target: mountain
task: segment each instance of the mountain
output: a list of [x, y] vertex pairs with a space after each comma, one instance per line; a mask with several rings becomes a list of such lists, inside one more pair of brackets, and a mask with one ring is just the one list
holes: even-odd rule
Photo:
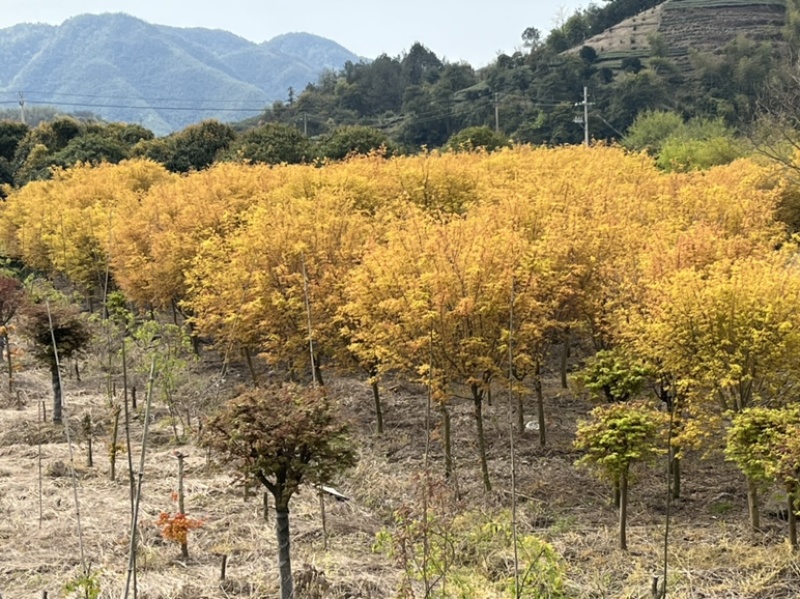
[[88, 110], [108, 120], [139, 123], [161, 135], [203, 119], [236, 120], [257, 114], [274, 101], [286, 99], [289, 86], [300, 91], [327, 69], [341, 68], [347, 61], [359, 62], [359, 57], [333, 41], [305, 33], [290, 33], [261, 44], [251, 42], [226, 31], [197, 28], [182, 28], [154, 25], [125, 14], [79, 15], [58, 26], [23, 24], [0, 30], [0, 96], [5, 104], [16, 103], [18, 91], [22, 91], [29, 105], [56, 105], [68, 111]]

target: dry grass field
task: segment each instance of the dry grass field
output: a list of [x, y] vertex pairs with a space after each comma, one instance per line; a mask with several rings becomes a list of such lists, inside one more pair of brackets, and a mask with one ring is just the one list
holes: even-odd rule
[[[19, 395], [0, 397], [0, 594], [5, 599], [74, 596], [64, 592], [64, 585], [81, 574], [81, 550], [99, 579], [102, 598], [122, 598], [127, 565], [130, 500], [126, 455], [119, 455], [116, 480], [110, 480], [108, 455], [111, 415], [106, 396], [106, 379], [91, 359], [85, 366], [82, 381], [66, 378], [66, 405], [72, 442], [72, 458], [63, 427], [38, 424], [39, 401], [51, 403], [48, 374], [26, 363], [15, 378]], [[138, 596], [143, 599], [272, 598], [279, 594], [273, 519], [265, 520], [260, 494], [245, 499], [242, 486], [194, 444], [175, 444], [166, 408], [156, 401], [143, 481], [138, 558]], [[404, 572], [392, 559], [373, 551], [376, 533], [392, 524], [392, 511], [416, 499], [415, 475], [422, 468], [425, 391], [395, 381], [385, 383], [387, 432], [379, 438], [372, 429], [370, 388], [360, 381], [330, 377], [329, 390], [339, 398], [344, 416], [351, 421], [361, 461], [337, 486], [351, 499], [345, 503], [326, 501], [329, 545], [324, 549], [318, 497], [306, 488], [293, 501], [292, 524], [293, 559], [298, 597], [379, 598], [394, 597]], [[560, 388], [553, 379], [546, 389], [549, 426], [549, 446], [543, 449], [531, 432], [519, 440], [520, 528], [550, 542], [563, 558], [568, 596], [583, 598], [648, 598], [652, 577], [662, 569], [665, 504], [663, 468], [639, 471], [631, 491], [629, 553], [616, 549], [616, 513], [609, 501], [610, 490], [573, 465], [578, 456], [570, 446], [576, 422], [593, 404]], [[704, 461], [692, 454], [685, 462], [683, 497], [675, 502], [669, 556], [669, 598], [791, 598], [800, 595], [800, 564], [784, 541], [784, 523], [764, 512], [764, 533], [748, 533], [745, 487], [735, 470], [715, 455]], [[453, 415], [458, 488], [463, 508], [491, 514], [509, 506], [510, 471], [505, 400], [498, 397], [486, 411], [491, 473], [495, 488], [489, 495], [482, 492], [469, 402], [454, 403]], [[178, 545], [164, 541], [154, 523], [161, 511], [177, 510], [171, 496], [176, 486], [176, 450], [186, 454], [186, 505], [189, 516], [206, 521], [189, 539], [190, 560], [181, 559]], [[222, 384], [216, 362], [192, 366], [191, 391], [208, 405], [220, 400], [245, 376], [245, 368], [231, 370]], [[79, 419], [91, 412], [94, 424], [94, 466], [89, 468]], [[132, 423], [134, 463], [138, 463], [142, 429], [140, 412]], [[70, 463], [74, 463], [84, 549], [79, 539]], [[443, 467], [435, 434], [431, 462], [436, 475]], [[222, 555], [229, 556], [226, 581], [219, 580]]]

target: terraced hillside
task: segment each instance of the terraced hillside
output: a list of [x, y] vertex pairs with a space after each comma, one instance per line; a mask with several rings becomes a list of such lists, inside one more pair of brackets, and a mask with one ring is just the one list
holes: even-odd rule
[[651, 37], [656, 33], [665, 44], [669, 55], [676, 58], [678, 63], [688, 64], [688, 54], [692, 50], [714, 53], [719, 51], [737, 36], [742, 35], [754, 41], [780, 41], [782, 28], [785, 22], [785, 0], [669, 0], [622, 22], [585, 42], [598, 53], [599, 61], [603, 66], [617, 67], [624, 58], [645, 58], [651, 55]]

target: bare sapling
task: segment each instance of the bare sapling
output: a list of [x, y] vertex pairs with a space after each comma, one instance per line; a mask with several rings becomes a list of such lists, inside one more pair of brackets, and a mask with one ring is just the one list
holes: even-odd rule
[[[146, 397], [143, 434], [137, 485], [131, 522], [128, 566], [127, 575], [124, 593], [124, 599], [128, 599], [132, 580], [135, 576], [138, 521], [139, 509], [143, 479], [150, 420], [150, 414], [155, 376], [156, 359], [154, 355], [152, 359]], [[136, 587], [134, 582], [134, 599], [136, 599]]]
[[85, 413], [82, 423], [82, 431], [87, 444], [87, 468], [93, 468], [93, 429], [91, 415], [90, 413]]
[[120, 414], [120, 406], [114, 405], [112, 413], [113, 420], [111, 440], [109, 448], [110, 472], [110, 479], [112, 482], [116, 480], [116, 459], [120, 447], [118, 443], [119, 422]]
[[[184, 458], [185, 458], [184, 454], [177, 452], [175, 456], [178, 461], [178, 495], [179, 513], [185, 516], [186, 512], [185, 507], [184, 484]], [[182, 557], [185, 559], [189, 559], [188, 548], [188, 544], [185, 537], [180, 544]]]

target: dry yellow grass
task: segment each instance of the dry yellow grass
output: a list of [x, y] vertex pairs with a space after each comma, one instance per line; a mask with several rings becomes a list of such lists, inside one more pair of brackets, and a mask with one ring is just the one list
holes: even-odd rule
[[[173, 445], [165, 409], [158, 406], [145, 470], [140, 520], [139, 597], [150, 599], [190, 599], [228, 597], [277, 597], [276, 542], [271, 522], [264, 522], [260, 495], [246, 500], [230, 474], [207, 462], [204, 451], [191, 445]], [[422, 466], [423, 398], [412, 386], [385, 392], [387, 432], [380, 440], [371, 431], [370, 390], [357, 380], [334, 380], [331, 385], [348, 417], [352, 418], [362, 460], [341, 485], [350, 503], [326, 502], [330, 548], [324, 551], [317, 496], [305, 489], [293, 501], [292, 528], [294, 569], [299, 580], [323, 571], [320, 597], [393, 597], [403, 573], [389, 558], [372, 552], [376, 532], [390, 523], [391, 512], [414, 497], [412, 475]], [[656, 473], [643, 473], [631, 492], [629, 554], [616, 549], [616, 514], [608, 502], [608, 490], [571, 465], [576, 456], [569, 447], [576, 417], [589, 405], [550, 387], [551, 445], [544, 451], [533, 436], [520, 439], [521, 526], [550, 541], [565, 558], [570, 596], [585, 598], [648, 597], [652, 574], [660, 573], [662, 560], [663, 488]], [[63, 596], [63, 586], [82, 571], [70, 476], [59, 473], [58, 461], [69, 465], [69, 451], [61, 428], [36, 423], [38, 401], [50, 401], [47, 372], [31, 370], [19, 374], [16, 381], [26, 405], [17, 410], [14, 398], [4, 397], [0, 416], [0, 593], [6, 599], [37, 597], [46, 589], [52, 597]], [[684, 498], [676, 503], [670, 558], [670, 598], [796, 598], [800, 585], [800, 566], [782, 539], [783, 523], [766, 518], [769, 530], [758, 537], [747, 534], [743, 487], [728, 465], [687, 460]], [[121, 598], [126, 573], [130, 502], [125, 454], [118, 458], [116, 482], [109, 481], [108, 438], [110, 419], [102, 376], [66, 381], [67, 412], [73, 441], [86, 559], [99, 575], [103, 598]], [[468, 402], [453, 406], [458, 482], [466, 507], [490, 511], [508, 506], [508, 472], [505, 401], [486, 409], [495, 491], [487, 497], [481, 492]], [[189, 516], [206, 520], [203, 528], [189, 535], [190, 561], [181, 561], [179, 547], [162, 540], [154, 523], [161, 511], [176, 510], [170, 496], [176, 485], [176, 449], [189, 456], [186, 460], [186, 503]], [[78, 420], [89, 410], [96, 425], [95, 467], [88, 468]], [[42, 439], [42, 522], [39, 526], [38, 439]], [[134, 455], [137, 464], [141, 426], [138, 419], [133, 423]], [[222, 553], [229, 556], [227, 582], [218, 580]], [[438, 442], [434, 438], [432, 467], [441, 470]], [[208, 375], [198, 371], [195, 388], [213, 384]]]

